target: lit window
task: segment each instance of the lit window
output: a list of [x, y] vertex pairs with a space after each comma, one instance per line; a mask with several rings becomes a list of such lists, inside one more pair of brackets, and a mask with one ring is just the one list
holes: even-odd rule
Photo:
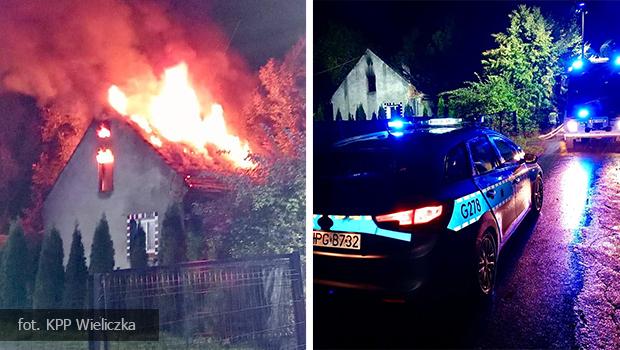
[[106, 122], [102, 122], [99, 126], [97, 130], [97, 136], [100, 138], [110, 138], [111, 136], [111, 131], [110, 124]]
[[114, 158], [113, 154], [111, 150], [106, 148], [107, 149], [99, 149], [97, 153], [96, 158], [98, 165], [98, 182], [99, 192], [102, 193], [111, 192], [113, 189], [113, 180]]

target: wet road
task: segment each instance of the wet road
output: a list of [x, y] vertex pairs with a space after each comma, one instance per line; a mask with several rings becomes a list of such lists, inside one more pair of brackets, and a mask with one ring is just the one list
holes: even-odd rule
[[483, 305], [466, 305], [460, 302], [426, 303], [411, 308], [400, 304], [381, 304], [362, 299], [346, 303], [325, 295], [316, 295], [314, 302], [314, 343], [316, 348], [414, 348], [418, 347], [517, 348], [620, 348], [620, 153], [586, 152], [563, 154], [554, 150], [540, 159], [545, 175], [545, 204], [539, 219], [524, 222], [500, 254], [496, 291], [490, 303]]

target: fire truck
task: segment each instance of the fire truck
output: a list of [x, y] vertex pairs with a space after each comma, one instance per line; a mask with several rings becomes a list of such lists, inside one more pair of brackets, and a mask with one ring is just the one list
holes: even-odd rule
[[620, 143], [620, 54], [613, 57], [594, 57], [587, 59], [579, 58], [574, 61], [569, 68], [565, 83], [566, 93], [566, 107], [564, 117], [564, 140], [566, 144], [567, 150], [572, 150], [576, 143], [587, 143], [594, 139], [605, 139], [611, 142]]

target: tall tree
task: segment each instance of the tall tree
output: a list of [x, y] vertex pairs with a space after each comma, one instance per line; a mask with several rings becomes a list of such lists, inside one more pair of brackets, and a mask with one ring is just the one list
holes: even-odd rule
[[0, 272], [0, 297], [2, 301], [2, 307], [7, 308], [23, 308], [28, 307], [27, 285], [28, 263], [27, 245], [23, 230], [20, 223], [14, 223], [11, 228], [9, 236], [4, 249], [2, 266]]
[[362, 55], [367, 47], [362, 36], [358, 33], [342, 25], [333, 23], [328, 23], [325, 35], [322, 36], [322, 40], [316, 42], [316, 49], [314, 54], [317, 67], [317, 73], [322, 72], [330, 77], [332, 84], [336, 86], [341, 83], [344, 78]]
[[403, 72], [408, 79], [412, 81], [417, 88], [429, 95], [434, 95], [448, 86], [451, 82], [451, 75], [447, 74], [445, 67], [450, 64], [456, 54], [454, 45], [455, 39], [455, 22], [453, 18], [445, 17], [434, 31], [425, 34], [416, 29], [411, 29], [413, 30], [404, 36], [401, 48], [392, 59], [393, 63], [399, 68], [403, 68]]
[[100, 220], [98, 226], [96, 227], [91, 248], [89, 272], [91, 273], [101, 273], [113, 271], [115, 263], [114, 260], [114, 253], [115, 253], [112, 240], [110, 234], [107, 220], [104, 214]]
[[[216, 175], [230, 190], [217, 199], [208, 203], [200, 203], [193, 208], [202, 216], [206, 218], [203, 226], [209, 230], [199, 230], [207, 237], [207, 252], [216, 257], [241, 257], [250, 255], [283, 253], [301, 249], [304, 244], [305, 182], [305, 61], [303, 53], [305, 49], [305, 41], [295, 45], [282, 61], [272, 60], [262, 68], [260, 76], [261, 84], [269, 93], [257, 92], [252, 105], [257, 107], [248, 110], [249, 116], [257, 116], [268, 132], [265, 138], [265, 144], [276, 146], [274, 151], [256, 159], [257, 165], [254, 169], [242, 172], [221, 172]], [[340, 111], [336, 111], [338, 115], [342, 118]], [[274, 119], [279, 123], [271, 123]]]
[[264, 145], [261, 154], [270, 157], [298, 157], [306, 152], [299, 149], [298, 144], [305, 143], [305, 119], [299, 116], [305, 116], [305, 41], [301, 40], [288, 52], [282, 61], [271, 59], [259, 70], [260, 88], [255, 91], [250, 102], [245, 111], [251, 130], [251, 137], [256, 145]]
[[64, 285], [64, 272], [63, 261], [64, 257], [62, 240], [58, 231], [53, 227], [50, 232], [45, 237], [43, 241], [35, 283], [35, 289], [33, 297], [33, 307], [38, 309], [53, 308], [60, 308], [62, 305]]
[[[502, 119], [516, 112], [519, 132], [528, 132], [537, 130], [554, 106], [554, 88], [558, 81], [560, 57], [569, 52], [576, 43], [574, 31], [557, 30], [552, 22], [542, 15], [539, 8], [521, 5], [509, 15], [510, 23], [506, 31], [492, 35], [498, 47], [483, 52], [483, 73], [477, 81], [467, 83], [467, 87], [450, 92], [450, 102], [460, 115], [469, 116], [480, 114], [493, 114]], [[498, 125], [508, 124], [506, 120], [495, 120]], [[553, 37], [555, 31], [559, 37]]]
[[[10, 220], [16, 217], [21, 217], [24, 209], [29, 205], [30, 189], [34, 169], [33, 164], [41, 152], [41, 114], [37, 107], [37, 103], [32, 97], [21, 94], [9, 93], [4, 90], [0, 95], [0, 115], [2, 115], [3, 123], [0, 129], [0, 180], [0, 232], [9, 232]], [[25, 230], [29, 233], [33, 232]]]
[[87, 287], [88, 270], [87, 268], [84, 247], [82, 241], [82, 236], [77, 223], [72, 236], [72, 241], [65, 274], [65, 285], [63, 297], [63, 304], [65, 308], [74, 309], [80, 309], [85, 306]]
[[148, 257], [146, 251], [146, 235], [141, 225], [133, 219], [130, 222], [130, 254], [129, 258], [131, 267], [141, 269], [148, 267]]
[[175, 204], [168, 207], [163, 220], [162, 225], [160, 245], [160, 261], [162, 265], [170, 265], [182, 262], [187, 260], [187, 248], [186, 236], [184, 231], [183, 220], [179, 205]]

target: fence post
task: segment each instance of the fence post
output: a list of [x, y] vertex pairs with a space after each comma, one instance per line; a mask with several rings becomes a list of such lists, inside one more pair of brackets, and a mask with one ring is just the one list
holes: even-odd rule
[[[89, 298], [88, 299], [88, 309], [93, 311], [94, 307], [94, 290], [93, 275], [88, 274], [87, 285], [87, 289]], [[92, 330], [89, 330], [88, 349], [91, 350], [98, 350], [94, 339], [94, 335]]]
[[[98, 283], [98, 274], [90, 274], [88, 277], [88, 289], [90, 292], [89, 306], [89, 310], [93, 310], [98, 309], [99, 305], [98, 301], [100, 296], [100, 283]], [[100, 350], [100, 344], [99, 340], [96, 340], [94, 334], [95, 331], [89, 329], [89, 344], [88, 346], [89, 350]]]
[[298, 348], [305, 348], [305, 340], [306, 336], [305, 331], [305, 306], [303, 292], [303, 285], [301, 267], [300, 255], [298, 251], [291, 253], [289, 258], [290, 268], [292, 272], [291, 276], [291, 280], [293, 303], [297, 345]]

